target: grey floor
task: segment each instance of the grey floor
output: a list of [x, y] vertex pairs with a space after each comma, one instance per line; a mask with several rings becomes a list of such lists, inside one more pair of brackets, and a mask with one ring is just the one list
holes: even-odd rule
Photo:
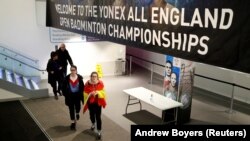
[[[130, 88], [142, 86], [162, 94], [162, 81], [154, 78], [152, 86], [149, 82], [150, 78], [150, 73], [144, 69], [137, 67], [131, 75], [117, 76], [112, 76], [101, 78], [104, 82], [107, 93], [107, 107], [103, 111], [103, 140], [113, 141], [130, 141], [130, 128], [134, 123], [123, 116], [127, 102], [128, 97], [122, 90]], [[37, 121], [41, 127], [53, 141], [67, 141], [71, 140], [75, 141], [82, 140], [95, 140], [95, 134], [89, 131], [90, 123], [88, 113], [82, 115], [77, 124], [77, 131], [70, 131], [69, 128], [70, 121], [67, 107], [64, 104], [64, 98], [60, 96], [59, 100], [56, 100], [52, 97], [48, 98], [45, 98], [29, 100], [23, 100], [23, 102]], [[190, 124], [203, 124], [207, 123], [212, 124], [250, 124], [250, 117], [249, 113], [237, 111], [230, 113], [226, 112], [229, 108], [229, 104], [220, 104], [226, 101], [214, 100], [208, 100], [205, 96], [201, 95], [196, 91], [193, 95], [191, 117]], [[142, 108], [159, 117], [161, 116], [161, 111], [147, 104], [142, 103]], [[139, 110], [138, 106], [134, 105], [128, 109], [129, 112], [133, 112]], [[85, 81], [88, 79], [86, 76]]]

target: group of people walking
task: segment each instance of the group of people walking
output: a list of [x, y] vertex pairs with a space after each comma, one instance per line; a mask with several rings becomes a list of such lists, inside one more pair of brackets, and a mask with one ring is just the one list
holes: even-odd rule
[[[57, 94], [65, 96], [65, 103], [68, 107], [71, 121], [70, 128], [72, 130], [76, 130], [76, 124], [80, 117], [81, 105], [83, 105], [83, 113], [89, 110], [90, 119], [92, 124], [90, 128], [93, 132], [96, 127], [97, 129], [97, 138], [101, 140], [101, 131], [102, 127], [101, 112], [102, 108], [105, 108], [106, 104], [106, 95], [103, 82], [100, 80], [97, 72], [93, 71], [90, 76], [90, 78], [84, 85], [83, 77], [77, 73], [77, 66], [74, 65], [71, 57], [65, 47], [66, 47], [63, 42], [59, 47], [59, 49], [51, 52], [51, 57], [47, 63], [48, 81], [52, 88], [55, 99], [58, 100], [58, 96]], [[67, 76], [67, 67], [69, 61], [70, 67], [70, 72]]]
[[54, 94], [56, 101], [58, 98], [58, 94], [61, 95], [62, 95], [62, 83], [67, 73], [67, 71], [68, 61], [71, 66], [73, 65], [73, 62], [70, 55], [69, 54], [68, 50], [66, 50], [66, 47], [64, 43], [62, 43], [59, 47], [59, 49], [55, 51], [52, 51], [50, 55], [50, 58], [47, 64], [48, 80], [48, 82], [51, 86], [53, 90], [53, 94]]

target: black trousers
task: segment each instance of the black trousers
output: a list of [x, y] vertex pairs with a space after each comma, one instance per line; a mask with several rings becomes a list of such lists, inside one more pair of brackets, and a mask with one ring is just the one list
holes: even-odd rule
[[102, 125], [101, 114], [102, 107], [97, 104], [89, 104], [88, 107], [89, 109], [90, 119], [93, 125], [96, 121], [97, 126], [97, 130], [101, 130], [102, 129]]
[[70, 119], [73, 120], [77, 119], [76, 118], [76, 113], [79, 113], [81, 108], [81, 100], [80, 99], [76, 97], [72, 97], [71, 101], [68, 103], [69, 111], [70, 115]]
[[66, 77], [67, 75], [67, 66], [69, 65], [64, 65], [66, 66], [62, 66], [62, 69], [63, 77]]
[[50, 83], [50, 84], [53, 90], [54, 95], [57, 96], [57, 92], [61, 91], [61, 86], [62, 88], [61, 84], [61, 80], [55, 80], [51, 82]]

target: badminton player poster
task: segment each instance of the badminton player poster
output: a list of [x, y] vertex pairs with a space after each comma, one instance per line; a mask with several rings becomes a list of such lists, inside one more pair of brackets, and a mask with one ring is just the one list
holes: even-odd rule
[[165, 70], [164, 85], [163, 87], [165, 96], [174, 100], [177, 100], [178, 94], [179, 77], [180, 71], [180, 59], [172, 56], [167, 55], [169, 56], [166, 57]]
[[[192, 96], [193, 85], [194, 71], [195, 67], [193, 62], [168, 55], [166, 57], [166, 61], [165, 65], [164, 74], [163, 92], [165, 96], [174, 100], [181, 102], [184, 106], [178, 109], [177, 122], [178, 124], [182, 124], [188, 122], [190, 119], [191, 110]], [[174, 116], [174, 110], [167, 110], [169, 111], [164, 111], [164, 117], [166, 117], [165, 121], [167, 122], [173, 120]]]

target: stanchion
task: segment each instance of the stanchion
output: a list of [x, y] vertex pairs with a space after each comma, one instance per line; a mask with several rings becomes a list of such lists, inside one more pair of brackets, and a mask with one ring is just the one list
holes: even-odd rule
[[233, 110], [234, 96], [234, 88], [235, 84], [233, 84], [232, 93], [231, 98], [230, 109], [225, 111], [230, 114], [232, 114], [236, 112], [234, 111]]
[[132, 67], [132, 56], [130, 56], [130, 60], [129, 58], [130, 62], [129, 68], [130, 66], [129, 71], [129, 75], [131, 75]]
[[152, 65], [154, 65], [151, 61], [151, 76], [150, 83], [152, 86], [153, 82], [153, 72], [154, 74], [153, 70], [154, 72], [153, 68], [154, 66]]

